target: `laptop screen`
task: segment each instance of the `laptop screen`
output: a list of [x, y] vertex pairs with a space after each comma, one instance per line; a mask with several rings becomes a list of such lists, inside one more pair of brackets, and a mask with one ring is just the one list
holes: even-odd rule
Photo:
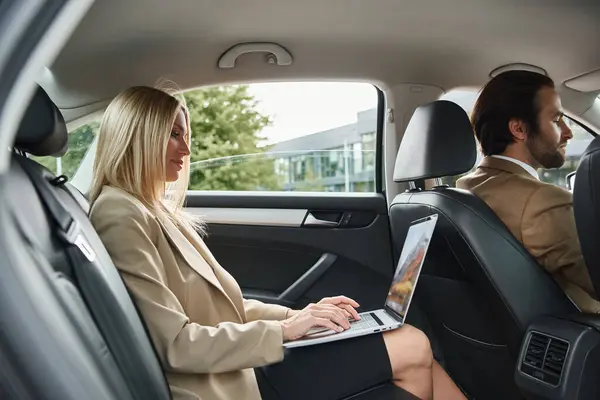
[[416, 221], [411, 224], [406, 237], [400, 257], [386, 301], [386, 306], [398, 314], [404, 319], [412, 298], [416, 285], [437, 220], [437, 213], [421, 220]]

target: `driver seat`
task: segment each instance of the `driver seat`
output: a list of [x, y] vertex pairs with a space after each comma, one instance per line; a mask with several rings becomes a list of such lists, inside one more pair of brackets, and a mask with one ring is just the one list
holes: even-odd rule
[[554, 281], [517, 240], [484, 201], [467, 191], [448, 187], [439, 183], [429, 191], [419, 188], [413, 183], [420, 179], [435, 179], [463, 174], [474, 166], [476, 159], [476, 144], [469, 118], [461, 107], [450, 101], [436, 101], [416, 109], [405, 132], [398, 152], [394, 174], [394, 182], [409, 182], [413, 188], [396, 196], [390, 207], [390, 218], [393, 241], [397, 250], [402, 248], [410, 222], [436, 212], [439, 217], [415, 295], [414, 300], [427, 316], [432, 327], [431, 333], [440, 345], [445, 368], [455, 381], [472, 397], [490, 399], [518, 399], [523, 397], [514, 383], [514, 372], [523, 336], [530, 322], [538, 316], [576, 313], [577, 309]]
[[575, 222], [579, 237], [582, 253], [591, 279], [596, 293], [600, 293], [600, 246], [598, 246], [598, 238], [600, 238], [600, 141], [600, 137], [596, 137], [588, 146], [581, 158], [576, 174], [576, 181], [573, 190], [573, 203]]

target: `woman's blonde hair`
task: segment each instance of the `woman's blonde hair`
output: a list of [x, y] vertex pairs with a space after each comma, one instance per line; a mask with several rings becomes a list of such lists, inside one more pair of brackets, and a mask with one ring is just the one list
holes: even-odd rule
[[180, 111], [184, 111], [186, 120], [187, 142], [191, 143], [191, 133], [189, 115], [183, 96], [179, 99], [165, 90], [143, 86], [136, 86], [127, 89], [116, 96], [106, 109], [101, 122], [93, 169], [93, 179], [89, 194], [89, 198], [92, 203], [98, 198], [104, 186], [111, 186], [123, 190], [136, 198], [158, 217], [166, 217], [180, 226], [202, 230], [202, 223], [195, 217], [182, 211], [189, 180], [190, 165], [189, 157], [184, 157], [184, 163], [179, 179], [167, 185], [165, 163], [167, 146], [176, 117]]

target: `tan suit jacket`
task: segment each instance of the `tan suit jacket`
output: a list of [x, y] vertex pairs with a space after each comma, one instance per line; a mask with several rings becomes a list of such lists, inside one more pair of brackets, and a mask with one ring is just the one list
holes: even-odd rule
[[468, 190], [484, 200], [499, 217], [512, 233], [537, 260], [554, 278], [568, 295], [583, 312], [600, 312], [600, 303], [597, 298], [582, 256], [574, 219], [571, 193], [557, 186], [538, 180], [517, 164], [510, 161], [491, 157], [485, 157], [475, 172], [457, 180], [457, 187]]
[[277, 320], [285, 319], [288, 308], [244, 299], [239, 286], [232, 276], [220, 266], [197, 233], [179, 229], [174, 223], [156, 218], [142, 203], [120, 189], [105, 187], [91, 209], [90, 218], [138, 306], [158, 353], [175, 399], [261, 399], [253, 368], [281, 361], [284, 355], [282, 329]]

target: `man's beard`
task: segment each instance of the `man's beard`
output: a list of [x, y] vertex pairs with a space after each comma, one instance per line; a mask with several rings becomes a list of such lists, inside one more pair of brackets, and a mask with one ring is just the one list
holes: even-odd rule
[[553, 144], [549, 143], [539, 134], [528, 140], [527, 139], [526, 144], [534, 160], [542, 167], [546, 169], [559, 168], [566, 162], [566, 155], [561, 150], [566, 143], [567, 142], [560, 142], [557, 147]]

